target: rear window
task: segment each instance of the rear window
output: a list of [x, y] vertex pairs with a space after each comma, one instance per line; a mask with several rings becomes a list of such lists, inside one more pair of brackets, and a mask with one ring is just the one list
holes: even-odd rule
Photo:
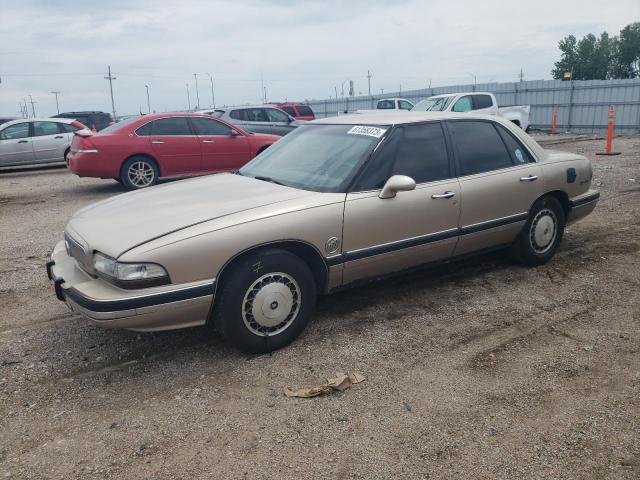
[[[110, 134], [115, 132], [131, 123], [138, 121], [142, 117], [138, 116], [134, 116], [120, 121], [109, 126], [103, 129], [98, 133], [103, 134]], [[84, 122], [80, 121], [85, 125]], [[140, 135], [137, 131], [138, 135]]]
[[382, 100], [377, 103], [377, 109], [395, 109], [395, 102], [390, 100]]
[[488, 95], [473, 95], [473, 106], [474, 110], [479, 109], [490, 108], [493, 104], [491, 97]]
[[295, 117], [297, 115], [293, 107], [288, 106], [286, 107], [282, 107], [280, 108], [288, 114]]
[[298, 105], [296, 107], [300, 116], [314, 116], [314, 113], [310, 107], [306, 105]]
[[229, 115], [231, 117], [230, 118], [238, 120], [243, 120], [246, 118], [244, 112], [244, 110], [232, 110]]

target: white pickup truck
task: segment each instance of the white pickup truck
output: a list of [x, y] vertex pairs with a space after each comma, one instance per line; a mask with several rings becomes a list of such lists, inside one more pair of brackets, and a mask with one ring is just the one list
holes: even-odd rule
[[523, 130], [528, 131], [529, 127], [530, 106], [520, 106], [498, 107], [496, 99], [492, 93], [486, 92], [467, 92], [461, 93], [444, 94], [433, 96], [419, 102], [413, 107], [412, 111], [435, 111], [458, 112], [468, 112], [481, 113], [491, 115], [498, 115], [511, 121], [522, 128]]

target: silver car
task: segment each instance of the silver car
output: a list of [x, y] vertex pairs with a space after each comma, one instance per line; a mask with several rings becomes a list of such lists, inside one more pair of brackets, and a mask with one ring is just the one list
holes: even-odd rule
[[72, 119], [52, 118], [32, 118], [15, 120], [0, 125], [0, 167], [59, 162], [66, 162], [74, 132], [85, 127], [79, 122]]
[[221, 108], [201, 112], [217, 116], [229, 122], [237, 125], [241, 128], [249, 132], [271, 134], [282, 136], [286, 135], [305, 122], [295, 119], [285, 112], [272, 106], [244, 106], [240, 107]]

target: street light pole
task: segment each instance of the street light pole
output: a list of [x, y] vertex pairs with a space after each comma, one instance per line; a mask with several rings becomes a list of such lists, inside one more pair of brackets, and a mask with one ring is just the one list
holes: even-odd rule
[[215, 108], [215, 102], [214, 85], [212, 76], [208, 73], [205, 74], [208, 75], [209, 78], [211, 83], [211, 87], [212, 103], [212, 108]]
[[199, 92], [198, 88], [197, 73], [194, 73], [195, 82], [195, 86], [197, 98], [197, 104], [195, 110], [198, 110], [200, 107]]
[[52, 91], [51, 93], [55, 95], [56, 103], [57, 114], [61, 113], [60, 112], [59, 110], [58, 95], [62, 92], [57, 91]]
[[188, 111], [191, 111], [190, 98], [189, 86], [187, 82], [186, 87], [187, 93], [188, 107]]
[[150, 101], [149, 92], [149, 86], [145, 84], [146, 92], [147, 96], [148, 108], [148, 112], [150, 115], [151, 111]]
[[32, 99], [32, 95], [30, 94], [29, 93], [29, 97], [32, 110], [32, 114], [35, 119], [36, 116], [34, 104], [35, 103]]

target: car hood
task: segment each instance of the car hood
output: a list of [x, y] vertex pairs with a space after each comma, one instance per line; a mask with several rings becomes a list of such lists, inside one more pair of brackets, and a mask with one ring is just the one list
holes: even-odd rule
[[90, 251], [96, 250], [116, 258], [128, 250], [154, 239], [197, 224], [246, 211], [317, 194], [317, 193], [283, 186], [234, 174], [218, 174], [170, 183], [145, 190], [126, 193], [89, 206], [77, 212], [68, 223], [66, 230], [72, 237], [83, 240]]

